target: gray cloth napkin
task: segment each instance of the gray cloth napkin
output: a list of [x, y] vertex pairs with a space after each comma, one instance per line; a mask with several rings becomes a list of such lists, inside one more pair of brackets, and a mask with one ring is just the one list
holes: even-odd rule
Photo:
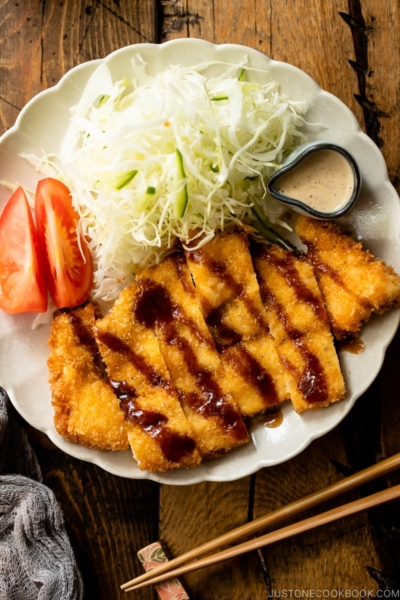
[[10, 402], [6, 393], [0, 387], [0, 600], [77, 600], [83, 598], [83, 584], [65, 528], [63, 517], [53, 492], [41, 483], [42, 479], [40, 467], [24, 431], [10, 412]]

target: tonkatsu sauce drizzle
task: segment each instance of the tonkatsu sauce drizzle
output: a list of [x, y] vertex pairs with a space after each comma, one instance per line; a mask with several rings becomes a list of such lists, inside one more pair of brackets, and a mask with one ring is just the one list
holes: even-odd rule
[[283, 413], [281, 408], [279, 408], [271, 412], [267, 412], [261, 415], [260, 420], [264, 425], [265, 427], [272, 428], [277, 428], [282, 424], [283, 420]]
[[359, 297], [354, 290], [348, 288], [340, 274], [330, 265], [326, 263], [319, 257], [316, 249], [311, 243], [307, 243], [308, 251], [307, 256], [318, 274], [326, 275], [346, 292], [355, 298], [360, 305], [364, 306], [365, 309], [369, 310], [373, 309], [373, 306], [367, 299]]
[[218, 416], [225, 430], [239, 439], [247, 438], [247, 431], [239, 414], [234, 407], [223, 394], [220, 387], [213, 377], [212, 373], [200, 365], [196, 355], [186, 338], [180, 335], [175, 323], [180, 321], [179, 316], [182, 311], [180, 307], [174, 304], [166, 288], [152, 280], [142, 279], [139, 283], [140, 291], [138, 295], [134, 309], [137, 320], [143, 325], [150, 328], [156, 327], [160, 329], [166, 344], [175, 345], [183, 357], [189, 373], [194, 376], [197, 385], [202, 393], [180, 394], [181, 400], [187, 404], [190, 408], [205, 417]]
[[[222, 339], [232, 337], [234, 340], [234, 334], [241, 337], [239, 333], [232, 330], [228, 331], [228, 329], [222, 322], [223, 315], [222, 308], [225, 305], [231, 300], [239, 298], [245, 306], [249, 314], [264, 328], [268, 331], [268, 324], [264, 317], [263, 311], [261, 306], [256, 306], [251, 298], [247, 294], [244, 285], [236, 281], [234, 277], [229, 273], [225, 264], [210, 257], [204, 248], [199, 249], [186, 252], [187, 260], [196, 263], [201, 263], [231, 292], [231, 297], [224, 304], [211, 310], [206, 319], [207, 324], [211, 327], [218, 327], [218, 320], [222, 327], [220, 335]], [[241, 339], [237, 339], [236, 343]]]
[[263, 302], [274, 309], [280, 322], [286, 333], [299, 350], [306, 364], [302, 371], [298, 380], [297, 386], [306, 401], [310, 403], [323, 402], [328, 399], [327, 379], [322, 365], [317, 356], [309, 350], [304, 340], [303, 333], [293, 326], [288, 314], [283, 307], [277, 300], [275, 296], [268, 288], [265, 282], [260, 275], [260, 289]]
[[220, 306], [209, 311], [205, 320], [208, 327], [217, 347], [218, 351], [221, 351], [224, 347], [228, 347], [239, 343], [242, 339], [242, 335], [235, 330], [227, 326], [223, 321], [223, 317], [226, 303], [220, 304]]
[[303, 283], [294, 263], [294, 258], [291, 252], [286, 252], [283, 258], [277, 256], [264, 247], [256, 252], [260, 258], [267, 260], [269, 264], [276, 268], [279, 273], [283, 276], [287, 285], [291, 287], [299, 301], [308, 304], [314, 312], [317, 318], [323, 322], [327, 322], [327, 314], [320, 298], [313, 294], [309, 288]]
[[120, 401], [121, 410], [123, 411], [126, 419], [135, 423], [159, 443], [162, 452], [166, 459], [172, 462], [179, 463], [184, 456], [192, 453], [195, 448], [195, 443], [193, 439], [188, 436], [173, 432], [165, 424], [169, 421], [167, 416], [159, 412], [142, 409], [136, 399], [136, 390], [129, 385], [126, 381], [109, 381]]
[[191, 296], [195, 296], [195, 289], [192, 281], [190, 272], [188, 268], [185, 256], [183, 252], [180, 252], [175, 255], [173, 259], [173, 263], [177, 271], [179, 279], [185, 292]]
[[[225, 351], [223, 355], [241, 375], [247, 383], [257, 390], [262, 398], [265, 405], [269, 407], [279, 404], [279, 400], [273, 379], [256, 358], [243, 346], [237, 346], [234, 352]], [[239, 352], [239, 357], [235, 354]]]
[[80, 344], [86, 347], [92, 358], [93, 364], [99, 375], [103, 379], [106, 375], [106, 368], [97, 344], [92, 328], [88, 327], [77, 313], [72, 311], [68, 313], [68, 317], [71, 324], [74, 335], [78, 338]]
[[171, 386], [169, 381], [164, 379], [158, 372], [149, 365], [143, 357], [132, 350], [128, 344], [110, 332], [104, 332], [98, 329], [96, 332], [96, 336], [99, 340], [101, 342], [114, 352], [124, 355], [137, 369], [153, 386], [161, 387], [167, 391], [172, 391]]
[[345, 351], [354, 354], [360, 354], [364, 352], [365, 348], [365, 344], [362, 339], [358, 338], [349, 339], [338, 342], [338, 350]]

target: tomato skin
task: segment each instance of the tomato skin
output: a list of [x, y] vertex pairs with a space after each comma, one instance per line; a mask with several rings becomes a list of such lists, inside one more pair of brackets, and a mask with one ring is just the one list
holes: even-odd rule
[[57, 308], [74, 308], [87, 300], [93, 285], [93, 267], [91, 253], [84, 239], [79, 240], [76, 229], [79, 217], [72, 205], [71, 197], [68, 188], [61, 182], [52, 178], [47, 178], [39, 181], [36, 191], [35, 208], [36, 224], [40, 246], [43, 258], [48, 289]]
[[0, 308], [10, 314], [18, 314], [24, 312], [47, 312], [47, 294], [44, 271], [36, 232], [32, 215], [24, 190], [20, 186], [12, 195], [8, 201], [0, 217]]

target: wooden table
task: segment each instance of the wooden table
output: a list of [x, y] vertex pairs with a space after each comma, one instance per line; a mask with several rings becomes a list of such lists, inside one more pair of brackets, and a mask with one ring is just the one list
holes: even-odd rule
[[[40, 91], [55, 84], [68, 69], [85, 61], [101, 57], [120, 47], [141, 42], [160, 43], [177, 37], [198, 37], [217, 43], [231, 42], [249, 45], [276, 60], [286, 61], [306, 71], [326, 90], [333, 93], [351, 108], [365, 131], [383, 151], [393, 185], [400, 187], [400, 114], [398, 109], [400, 66], [400, 4], [393, 0], [235, 0], [0, 0], [0, 133], [11, 127], [24, 104]], [[29, 429], [47, 484], [55, 492], [64, 514], [68, 530], [84, 580], [87, 599], [107, 599], [123, 597], [118, 585], [142, 571], [135, 554], [139, 548], [161, 538], [173, 556], [325, 485], [400, 450], [400, 389], [397, 360], [400, 350], [399, 334], [389, 349], [380, 375], [342, 424], [291, 461], [232, 483], [204, 483], [183, 488], [118, 478], [93, 465], [69, 457], [52, 445], [45, 436]], [[383, 508], [350, 518], [242, 558], [189, 575], [185, 580], [192, 600], [255, 600], [286, 592], [286, 597], [297, 597], [302, 593], [339, 595], [339, 590], [352, 590], [353, 594], [378, 590], [379, 584], [394, 582], [399, 569], [400, 503], [393, 503]], [[389, 484], [383, 480], [347, 496], [346, 501]], [[135, 594], [138, 599], [156, 598], [155, 590], [148, 588]]]

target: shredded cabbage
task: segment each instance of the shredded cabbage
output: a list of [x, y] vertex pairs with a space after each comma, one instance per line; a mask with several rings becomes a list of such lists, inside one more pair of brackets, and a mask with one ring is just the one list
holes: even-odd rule
[[[252, 69], [246, 67], [246, 57], [241, 64], [204, 63], [191, 67], [171, 66], [155, 76], [148, 73], [146, 65], [139, 55], [132, 60], [133, 77], [114, 82], [106, 65], [102, 64], [91, 77], [78, 104], [73, 110], [73, 116], [58, 157], [27, 157], [40, 171], [58, 176], [71, 190], [74, 205], [80, 216], [80, 229], [89, 239], [96, 266], [94, 298], [112, 302], [126, 284], [132, 281], [137, 270], [158, 262], [173, 249], [179, 239], [183, 245], [194, 235], [205, 244], [217, 231], [233, 223], [249, 223], [254, 218], [251, 208], [255, 201], [272, 220], [280, 218], [266, 194], [266, 181], [298, 142], [305, 141], [300, 129], [304, 121], [305, 103], [291, 101], [266, 74], [264, 84], [252, 82]], [[206, 72], [211, 67], [220, 71], [217, 76], [207, 77]]]

